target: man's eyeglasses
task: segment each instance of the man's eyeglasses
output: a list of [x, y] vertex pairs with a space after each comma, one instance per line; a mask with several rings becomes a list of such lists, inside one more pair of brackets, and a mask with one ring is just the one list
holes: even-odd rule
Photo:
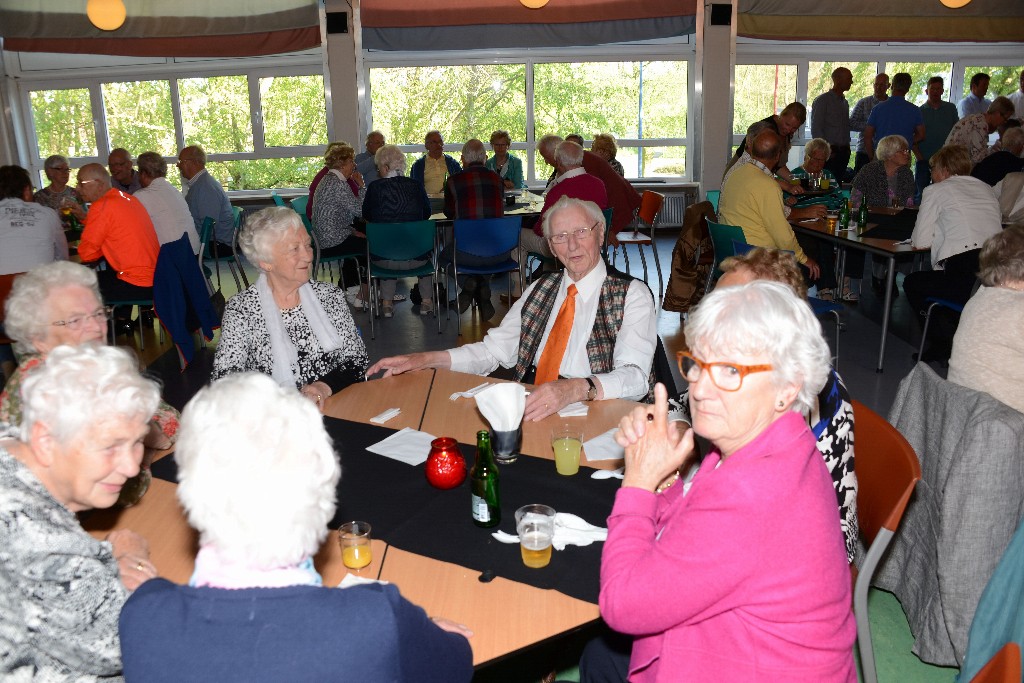
[[590, 227], [576, 228], [569, 232], [565, 232], [551, 235], [547, 239], [553, 244], [566, 244], [571, 236], [578, 241], [586, 240], [597, 227], [597, 222]]
[[112, 310], [111, 307], [102, 307], [89, 314], [70, 318], [53, 322], [51, 325], [56, 326], [62, 326], [74, 331], [81, 329], [84, 325], [90, 321], [96, 321], [108, 318]]
[[746, 375], [754, 373], [769, 371], [773, 369], [773, 365], [743, 365], [721, 362], [708, 363], [700, 360], [686, 352], [677, 352], [677, 359], [680, 371], [688, 383], [694, 383], [698, 381], [703, 371], [707, 370], [710, 374], [711, 381], [718, 389], [731, 392], [739, 390]]

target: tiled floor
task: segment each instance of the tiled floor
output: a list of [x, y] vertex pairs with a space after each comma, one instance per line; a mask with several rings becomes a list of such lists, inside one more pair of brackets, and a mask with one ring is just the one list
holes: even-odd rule
[[[858, 306], [849, 308], [841, 315], [844, 322], [838, 367], [848, 386], [851, 395], [883, 415], [887, 414], [900, 381], [912, 367], [911, 355], [916, 349], [918, 333], [910, 314], [905, 296], [900, 296], [894, 304], [884, 372], [879, 374], [875, 370], [880, 333], [881, 302], [868, 290]], [[414, 351], [442, 349], [479, 340], [508, 310], [499, 300], [505, 279], [499, 278], [491, 285], [497, 316], [490, 322], [480, 321], [475, 310], [463, 315], [461, 336], [456, 335], [455, 310], [438, 335], [435, 318], [417, 315], [409, 301], [396, 303], [394, 318], [376, 321], [376, 339], [370, 339], [368, 313], [357, 313], [354, 318], [363, 331], [371, 362], [385, 356]], [[871, 599], [871, 615], [880, 681], [949, 681], [956, 670], [923, 664], [910, 651], [912, 637], [898, 602], [889, 594], [874, 590]], [[169, 402], [180, 407], [207, 379], [215, 345], [199, 353], [196, 362], [184, 372], [178, 372], [176, 359], [168, 344], [160, 345], [154, 334], [147, 333], [146, 352], [141, 355], [153, 373], [162, 379]], [[480, 681], [535, 681], [542, 673], [535, 654], [489, 668], [478, 675]], [[671, 358], [683, 344], [678, 313], [660, 311], [657, 327]], [[575, 654], [564, 644], [543, 660], [561, 668], [560, 678], [575, 681], [578, 675], [572, 665]], [[667, 276], [675, 234], [667, 229], [657, 239], [660, 257]], [[831, 345], [834, 341], [834, 324], [827, 320], [823, 326]], [[224, 294], [229, 297], [235, 289], [230, 277], [224, 278]], [[638, 259], [632, 258], [634, 275], [641, 274]], [[397, 290], [407, 294], [409, 282]]]

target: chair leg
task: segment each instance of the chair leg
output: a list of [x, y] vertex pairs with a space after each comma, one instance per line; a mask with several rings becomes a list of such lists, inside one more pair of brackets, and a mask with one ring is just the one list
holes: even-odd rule
[[643, 273], [643, 280], [649, 287], [648, 268], [644, 251], [643, 245], [637, 244], [638, 252], [641, 260]]
[[931, 315], [934, 308], [937, 304], [937, 302], [933, 302], [929, 306], [926, 312], [925, 322], [922, 331], [922, 335], [918, 353], [918, 360], [920, 361], [923, 357], [926, 339]]
[[237, 291], [241, 291], [241, 284], [240, 280], [236, 271], [235, 263], [232, 261], [228, 261], [228, 265], [235, 282]]
[[369, 302], [364, 302], [368, 307], [371, 331], [371, 339], [375, 339], [375, 328], [374, 321], [377, 311], [377, 306], [375, 294], [374, 280], [371, 276], [368, 281], [368, 292]]
[[664, 288], [663, 276], [660, 264], [657, 247], [653, 240], [653, 228], [652, 231], [652, 249], [655, 266], [657, 270], [659, 286], [658, 299], [658, 304], [660, 308], [663, 302]]

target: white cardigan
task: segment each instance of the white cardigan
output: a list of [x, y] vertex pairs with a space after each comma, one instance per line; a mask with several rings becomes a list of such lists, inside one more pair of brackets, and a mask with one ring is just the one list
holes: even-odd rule
[[931, 261], [934, 269], [942, 269], [941, 263], [949, 257], [975, 249], [980, 249], [985, 241], [1002, 230], [999, 205], [992, 187], [979, 179], [969, 176], [953, 176], [925, 188], [919, 213], [912, 236], [912, 243], [915, 248], [931, 248]]

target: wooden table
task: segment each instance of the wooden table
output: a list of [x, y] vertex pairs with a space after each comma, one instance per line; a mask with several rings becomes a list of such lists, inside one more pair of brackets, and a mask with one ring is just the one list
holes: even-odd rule
[[[405, 597], [424, 608], [431, 616], [443, 616], [465, 624], [476, 634], [470, 641], [477, 666], [589, 624], [599, 618], [598, 606], [557, 592], [499, 578], [481, 584], [478, 571], [411, 553], [374, 539], [372, 564], [351, 574], [394, 582]], [[476, 386], [485, 380], [478, 376], [442, 370], [427, 370], [354, 385], [329, 399], [324, 411], [330, 416], [363, 422], [391, 407], [401, 407], [402, 413], [385, 425], [392, 428], [410, 427], [452, 436], [473, 444], [476, 430], [486, 426], [471, 399], [449, 400], [451, 392]], [[162, 577], [185, 584], [194, 570], [194, 559], [199, 546], [198, 534], [190, 528], [176, 497], [177, 485], [156, 478], [139, 504], [128, 509], [95, 511], [83, 514], [83, 527], [99, 539], [115, 529], [130, 528], [149, 539], [152, 559]], [[588, 418], [570, 418], [585, 425], [587, 439], [609, 429], [636, 404], [626, 401], [603, 401], [591, 404]], [[330, 532], [313, 561], [327, 586], [336, 586], [350, 570], [343, 566], [334, 531]], [[560, 419], [556, 416], [524, 426], [523, 452], [553, 460], [549, 439], [550, 426]], [[591, 464], [598, 467], [612, 467], [617, 462]]]
[[[814, 221], [802, 221], [790, 223], [796, 233], [824, 240], [836, 245], [843, 249], [854, 249], [885, 258], [887, 262], [886, 285], [884, 304], [882, 312], [882, 327], [876, 372], [883, 372], [884, 357], [891, 312], [891, 305], [895, 283], [896, 257], [927, 253], [928, 249], [916, 249], [908, 244], [900, 244], [897, 240], [872, 238], [857, 234], [856, 230], [830, 232], [824, 219]], [[844, 258], [840, 258], [840, 265], [837, 273], [839, 285], [836, 291], [841, 291], [844, 273]], [[870, 209], [872, 212], [894, 214], [893, 209], [878, 207]], [[869, 223], [866, 230], [874, 228], [877, 224]]]

